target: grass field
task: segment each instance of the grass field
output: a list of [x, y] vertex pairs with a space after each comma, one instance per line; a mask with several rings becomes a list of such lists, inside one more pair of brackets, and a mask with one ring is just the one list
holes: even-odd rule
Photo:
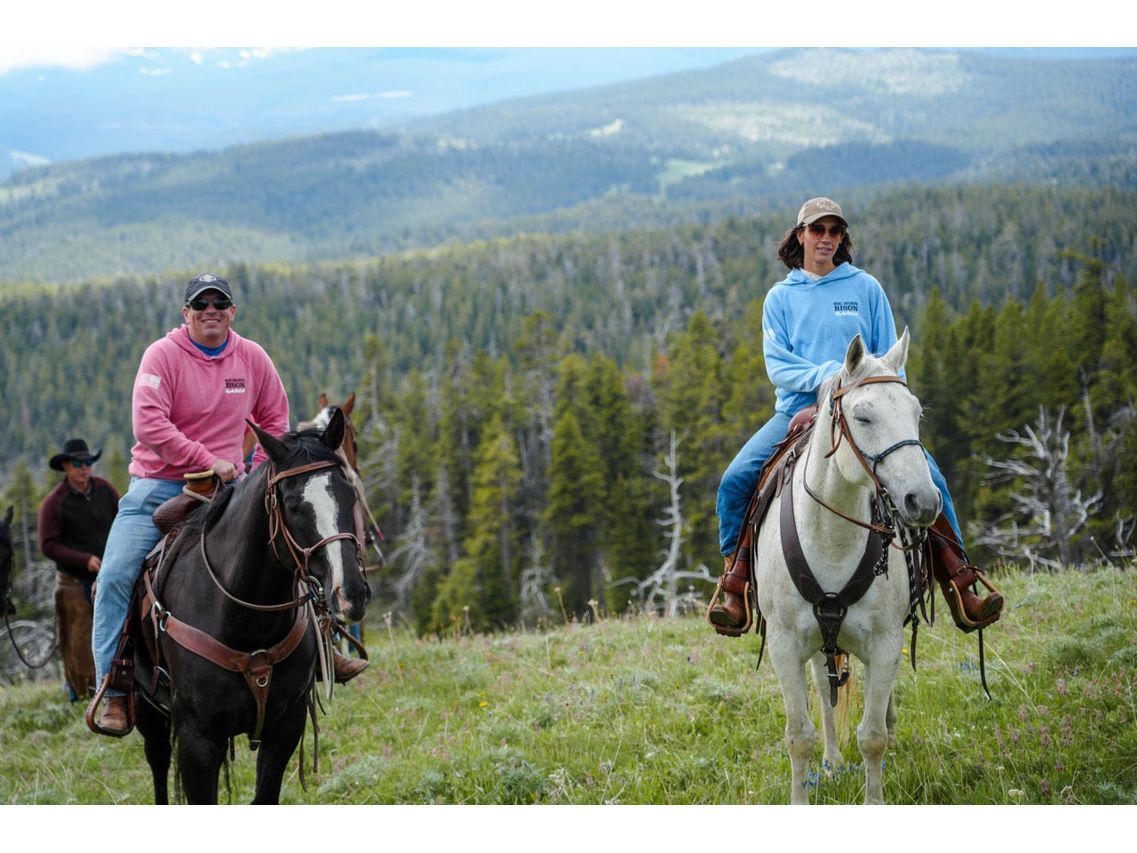
[[[306, 733], [307, 791], [299, 785], [297, 755], [285, 780], [283, 802], [298, 804], [780, 804], [788, 802], [789, 764], [782, 741], [784, 718], [774, 671], [767, 660], [756, 673], [758, 638], [720, 638], [700, 619], [615, 618], [546, 630], [426, 641], [387, 627], [375, 613], [365, 635], [373, 664], [361, 677], [337, 691], [320, 723], [320, 769], [311, 773], [312, 733]], [[1041, 575], [1003, 574], [996, 578], [1010, 603], [1002, 621], [985, 633], [990, 701], [981, 690], [975, 637], [957, 632], [940, 603], [935, 627], [920, 627], [917, 673], [904, 666], [895, 682], [899, 719], [884, 771], [885, 801], [898, 804], [1136, 804], [1137, 795], [1137, 569]], [[140, 736], [117, 740], [89, 734], [81, 720], [82, 706], [68, 704], [58, 683], [0, 687], [0, 804], [145, 804], [153, 800]], [[861, 801], [863, 782], [853, 729], [860, 716], [859, 697], [854, 689], [845, 766], [830, 777], [821, 772], [819, 748], [809, 797], [817, 803], [852, 804]], [[249, 802], [256, 759], [241, 738], [231, 772], [231, 802]]]

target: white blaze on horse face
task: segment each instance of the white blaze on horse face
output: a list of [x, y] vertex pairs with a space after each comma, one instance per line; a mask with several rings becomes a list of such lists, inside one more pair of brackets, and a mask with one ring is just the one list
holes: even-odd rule
[[[310, 477], [304, 485], [303, 498], [313, 508], [318, 539], [323, 539], [341, 532], [339, 525], [339, 508], [333, 494], [330, 471]], [[330, 569], [330, 576], [325, 579], [325, 588], [328, 592], [327, 599], [330, 605], [335, 599], [335, 592], [343, 588], [345, 577], [345, 569], [339, 540], [320, 550], [326, 556]]]

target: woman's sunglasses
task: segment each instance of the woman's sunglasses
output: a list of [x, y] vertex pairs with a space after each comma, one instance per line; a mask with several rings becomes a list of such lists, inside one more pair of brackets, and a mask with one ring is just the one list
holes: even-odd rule
[[[829, 226], [828, 231], [829, 236], [833, 238], [838, 238], [843, 236], [846, 231], [845, 225], [836, 224]], [[818, 222], [814, 222], [807, 226], [811, 234], [818, 237], [823, 236], [826, 232], [826, 227], [822, 224]]]
[[189, 306], [195, 311], [205, 311], [210, 305], [217, 310], [222, 311], [228, 310], [233, 304], [230, 298], [220, 297], [218, 298], [197, 298], [189, 302]]

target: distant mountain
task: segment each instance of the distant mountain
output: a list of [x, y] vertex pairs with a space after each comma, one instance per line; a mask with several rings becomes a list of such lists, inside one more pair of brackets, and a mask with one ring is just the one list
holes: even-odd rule
[[537, 230], [614, 229], [793, 204], [804, 194], [830, 192], [862, 196], [898, 182], [1001, 182], [1137, 187], [1137, 59], [1028, 59], [950, 51], [800, 49], [765, 53], [710, 68], [586, 90], [502, 102], [417, 122], [397, 132], [357, 131], [238, 146], [214, 153], [122, 155], [28, 169], [0, 184], [0, 281], [79, 280], [246, 262], [349, 258], [453, 240]]
[[4, 163], [5, 150], [29, 152], [54, 162], [125, 153], [215, 151], [235, 145], [301, 135], [362, 129], [387, 131], [410, 120], [523, 96], [626, 81], [674, 71], [709, 67], [756, 51], [743, 48], [340, 48], [300, 49], [182, 48], [144, 48], [105, 52], [94, 66], [80, 69], [38, 65], [4, 70], [9, 57], [0, 51], [0, 181], [22, 165]]

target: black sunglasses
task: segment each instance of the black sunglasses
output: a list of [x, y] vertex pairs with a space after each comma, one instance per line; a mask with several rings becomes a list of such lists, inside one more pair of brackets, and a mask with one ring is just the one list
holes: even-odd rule
[[93, 458], [72, 458], [68, 460], [72, 466], [79, 468], [92, 466], [95, 461]]
[[205, 311], [211, 304], [213, 308], [221, 311], [228, 310], [233, 304], [231, 300], [225, 297], [205, 298], [198, 297], [189, 302], [189, 307], [195, 311]]
[[[836, 224], [829, 226], [828, 231], [829, 236], [835, 238], [843, 236], [846, 231], [845, 225]], [[818, 222], [814, 222], [807, 226], [812, 235], [821, 236], [825, 234], [827, 229], [824, 225]]]

